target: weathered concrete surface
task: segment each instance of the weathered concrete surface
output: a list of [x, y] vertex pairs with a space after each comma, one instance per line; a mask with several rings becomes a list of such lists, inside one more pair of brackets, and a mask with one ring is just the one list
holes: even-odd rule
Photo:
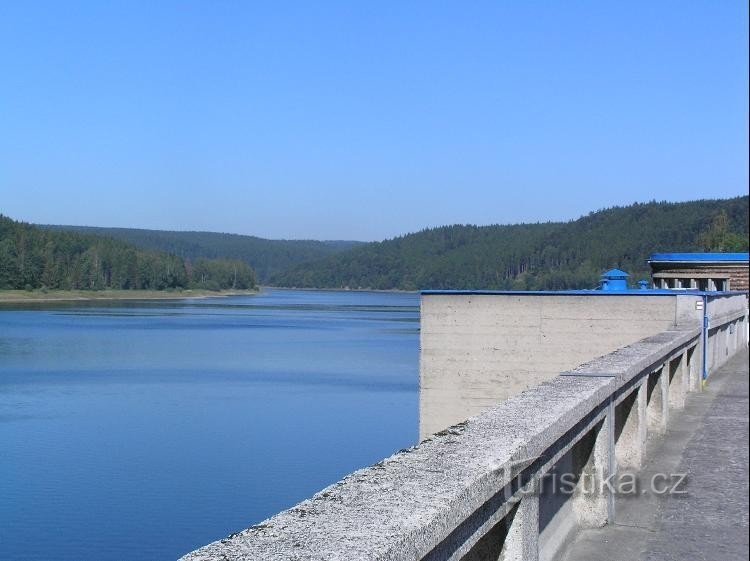
[[639, 475], [640, 481], [648, 485], [655, 474], [688, 473], [687, 484], [680, 488], [687, 494], [661, 496], [648, 492], [633, 498], [622, 498], [618, 506], [615, 526], [584, 530], [566, 552], [564, 561], [675, 561], [679, 560], [730, 561], [748, 559], [748, 399], [748, 353], [746, 349], [736, 354], [723, 368], [713, 373], [705, 392], [689, 396], [684, 410], [675, 412], [665, 435], [651, 440], [648, 444], [648, 461]]
[[[703, 312], [697, 309], [696, 303], [702, 303], [702, 296], [674, 293], [658, 295], [610, 295], [594, 293], [584, 295], [550, 294], [427, 294], [422, 296], [420, 372], [420, 438], [424, 438], [557, 375], [558, 373], [642, 339], [669, 329], [699, 327]], [[721, 300], [721, 312], [745, 308], [745, 301]]]
[[[573, 444], [574, 431], [584, 432], [603, 419], [602, 407], [621, 386], [697, 337], [697, 331], [664, 332], [576, 369], [572, 375], [556, 377], [420, 444], [349, 476], [298, 505], [248, 529], [186, 555], [185, 561], [252, 560], [379, 561], [454, 560], [470, 552], [486, 533], [496, 526], [515, 505], [507, 501], [504, 490], [527, 464], [517, 461], [542, 458], [551, 464]], [[508, 528], [508, 535], [525, 535], [533, 529], [526, 523]], [[603, 377], [584, 375], [606, 369], [613, 376]], [[516, 521], [530, 521], [519, 506]], [[517, 552], [507, 551], [506, 559], [515, 559]]]
[[[366, 561], [370, 560], [411, 561], [424, 558], [433, 550], [441, 551], [437, 558], [450, 558], [450, 551], [472, 546], [471, 535], [480, 537], [505, 515], [499, 503], [497, 513], [482, 510], [516, 475], [503, 467], [520, 459], [541, 454], [610, 394], [611, 380], [598, 378], [569, 380], [558, 378], [506, 402], [484, 415], [452, 428], [413, 448], [395, 455], [374, 466], [356, 472], [289, 510], [281, 513], [256, 526], [202, 548], [185, 556], [184, 561], [227, 560]], [[460, 536], [454, 534], [457, 524], [468, 520]], [[482, 516], [471, 516], [479, 510]]]

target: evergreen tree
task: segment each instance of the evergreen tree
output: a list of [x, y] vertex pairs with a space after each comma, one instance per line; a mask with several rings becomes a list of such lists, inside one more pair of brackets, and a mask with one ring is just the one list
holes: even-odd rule
[[247, 289], [255, 287], [255, 274], [245, 262], [222, 260], [200, 260], [199, 271], [207, 282], [199, 282], [190, 274], [196, 269], [184, 259], [165, 252], [137, 249], [126, 243], [105, 237], [41, 228], [14, 221], [0, 214], [0, 289], [48, 288], [69, 290], [134, 289], [162, 290], [195, 287], [215, 289]]

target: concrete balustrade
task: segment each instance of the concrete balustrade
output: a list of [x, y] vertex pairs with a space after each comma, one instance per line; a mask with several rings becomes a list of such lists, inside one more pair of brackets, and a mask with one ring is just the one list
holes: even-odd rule
[[[625, 472], [636, 472], [643, 465], [648, 435], [663, 434], [669, 423], [670, 409], [684, 407], [687, 393], [702, 390], [703, 329], [694, 326], [663, 331], [573, 368], [484, 411], [370, 467], [359, 470], [294, 507], [252, 527], [186, 555], [182, 561], [288, 560], [305, 561], [416, 561], [543, 561], [555, 559], [579, 529], [610, 524], [616, 517], [617, 497], [606, 484]], [[713, 319], [707, 342], [709, 372], [746, 344], [747, 310], [743, 309]]]

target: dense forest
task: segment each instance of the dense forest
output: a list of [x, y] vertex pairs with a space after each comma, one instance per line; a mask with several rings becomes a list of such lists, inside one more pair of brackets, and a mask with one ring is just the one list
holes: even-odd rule
[[722, 200], [703, 200], [679, 203], [651, 202], [601, 210], [568, 222], [482, 226], [463, 225], [443, 226], [375, 243], [272, 240], [232, 234], [57, 226], [33, 227], [0, 216], [0, 288], [164, 288], [196, 287], [213, 289], [254, 287], [256, 267], [261, 283], [289, 287], [403, 289], [505, 289], [540, 290], [595, 287], [602, 271], [615, 266], [630, 271], [633, 280], [650, 275], [646, 260], [653, 251], [748, 251], [748, 196]]
[[198, 288], [212, 290], [229, 289], [248, 289], [256, 286], [255, 272], [243, 261], [226, 259], [186, 259], [163, 251], [143, 250], [109, 237], [46, 229], [15, 221], [0, 215], [0, 289], [61, 289], [68, 290], [143, 289], [158, 290], [188, 288]]
[[271, 283], [278, 286], [295, 287], [399, 289], [500, 289], [540, 290], [596, 287], [601, 271], [616, 266], [630, 272], [634, 280], [649, 276], [646, 259], [652, 252], [685, 251], [748, 251], [748, 196], [722, 200], [704, 200], [679, 203], [653, 202], [601, 210], [570, 222], [487, 226], [456, 225], [430, 229], [381, 242], [367, 244], [318, 261], [297, 266], [271, 278]]
[[271, 277], [301, 263], [318, 260], [333, 254], [347, 250], [362, 243], [350, 241], [276, 240], [265, 239], [252, 236], [209, 232], [169, 231], [139, 229], [68, 226], [42, 226], [50, 229], [72, 231], [88, 234], [102, 235], [128, 243], [140, 248], [164, 251], [188, 260], [224, 258], [244, 261], [254, 269], [260, 283], [267, 283]]

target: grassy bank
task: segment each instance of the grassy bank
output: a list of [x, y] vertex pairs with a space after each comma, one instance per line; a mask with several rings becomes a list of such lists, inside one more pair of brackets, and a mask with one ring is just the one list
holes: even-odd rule
[[0, 303], [19, 302], [70, 301], [85, 300], [111, 300], [174, 299], [199, 298], [257, 294], [258, 290], [231, 290], [215, 291], [191, 289], [166, 291], [150, 290], [101, 290], [97, 291], [77, 290], [35, 290], [31, 291], [23, 290], [0, 290]]

